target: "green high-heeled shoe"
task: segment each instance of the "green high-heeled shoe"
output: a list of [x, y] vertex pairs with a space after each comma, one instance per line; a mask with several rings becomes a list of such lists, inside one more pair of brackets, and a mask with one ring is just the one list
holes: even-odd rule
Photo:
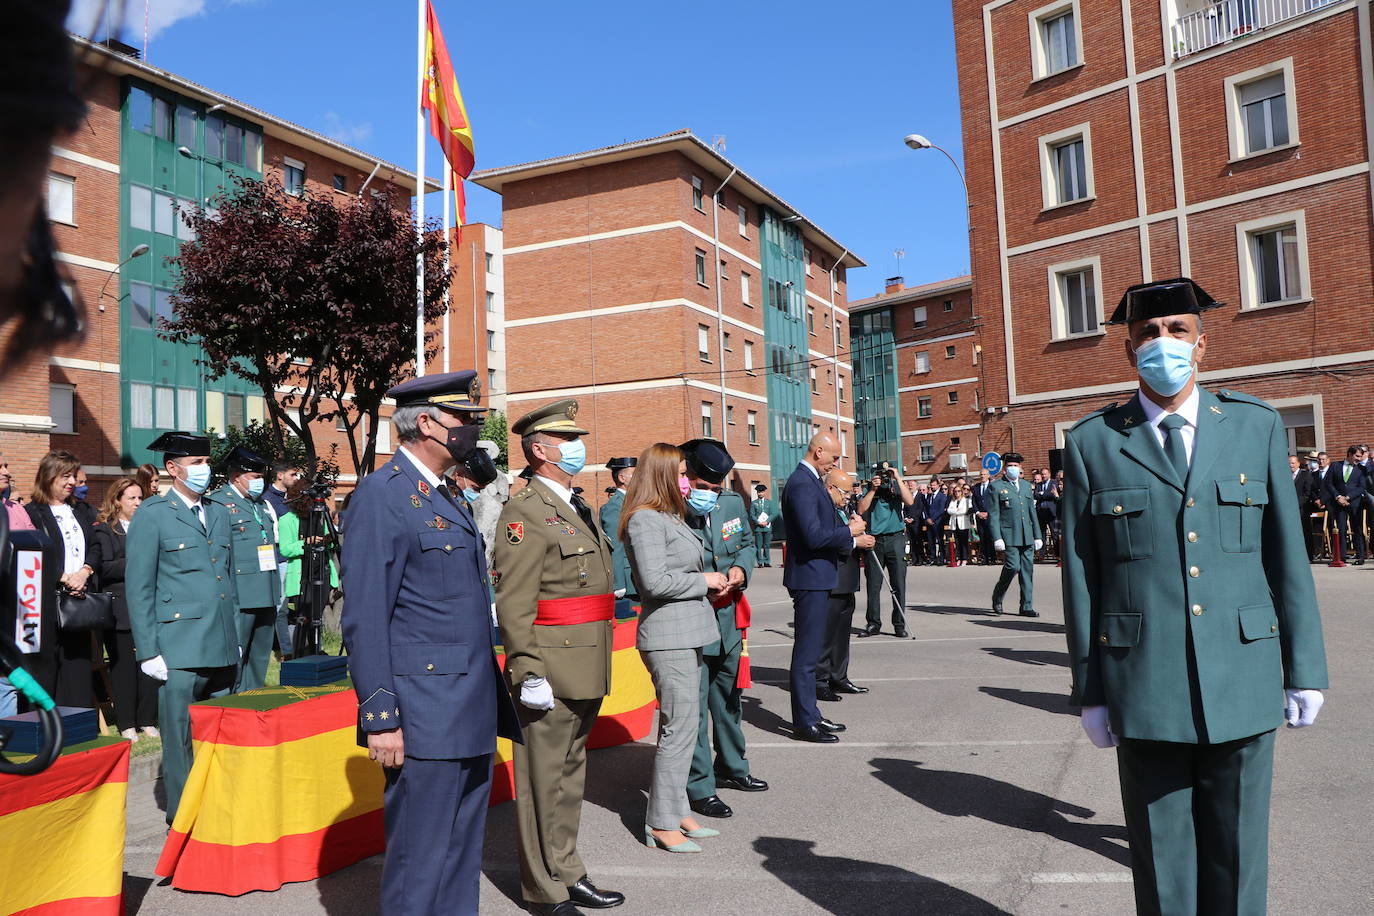
[[702, 851], [701, 847], [690, 839], [678, 844], [670, 845], [653, 834], [652, 828], [646, 825], [645, 830], [645, 845], [650, 848], [659, 848], [672, 853], [698, 853]]
[[700, 827], [694, 830], [680, 829], [684, 836], [692, 840], [719, 837], [722, 833], [714, 828], [704, 827]]

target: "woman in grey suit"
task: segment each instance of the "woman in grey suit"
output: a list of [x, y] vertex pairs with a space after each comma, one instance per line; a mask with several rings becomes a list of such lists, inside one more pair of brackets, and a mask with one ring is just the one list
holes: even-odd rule
[[682, 453], [673, 445], [658, 443], [643, 451], [626, 495], [619, 528], [642, 606], [636, 645], [653, 679], [660, 708], [659, 738], [648, 802], [645, 832], [645, 845], [679, 853], [699, 852], [701, 847], [692, 840], [719, 835], [718, 831], [700, 826], [691, 814], [686, 788], [699, 725], [702, 648], [719, 637], [707, 594], [726, 587], [725, 574], [703, 571], [702, 546], [682, 519], [686, 508]]

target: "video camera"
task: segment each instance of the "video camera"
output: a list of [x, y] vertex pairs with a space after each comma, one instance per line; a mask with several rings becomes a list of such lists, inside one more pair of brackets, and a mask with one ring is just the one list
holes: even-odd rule
[[[898, 498], [900, 494], [897, 478], [897, 471], [889, 462], [885, 461], [872, 464], [872, 472], [870, 476], [870, 487], [889, 497]], [[875, 478], [881, 478], [879, 484], [874, 488], [871, 482]]]

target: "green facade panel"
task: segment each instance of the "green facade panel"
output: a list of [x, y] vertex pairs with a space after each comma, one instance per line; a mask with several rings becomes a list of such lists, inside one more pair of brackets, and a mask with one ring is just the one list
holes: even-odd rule
[[853, 359], [855, 399], [855, 430], [857, 461], [861, 470], [875, 463], [886, 461], [902, 469], [902, 455], [899, 422], [898, 379], [891, 309], [882, 308], [851, 316], [851, 352]]
[[779, 213], [764, 206], [760, 212], [761, 234], [761, 263], [764, 294], [764, 338], [767, 368], [770, 461], [773, 493], [779, 497], [783, 485], [805, 453], [806, 446], [813, 433], [810, 386], [809, 338], [806, 323], [804, 248], [801, 233]]

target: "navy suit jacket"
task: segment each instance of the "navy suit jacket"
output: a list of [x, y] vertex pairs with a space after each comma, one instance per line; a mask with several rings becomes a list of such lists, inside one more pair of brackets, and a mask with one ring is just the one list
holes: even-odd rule
[[841, 523], [825, 486], [808, 466], [800, 463], [786, 483], [782, 495], [783, 516], [786, 520], [786, 557], [782, 584], [789, 589], [830, 591], [836, 587], [838, 555], [842, 549], [852, 547], [854, 541], [847, 524]]
[[406, 756], [428, 759], [458, 759], [494, 753], [497, 734], [520, 741], [519, 721], [495, 658], [489, 581], [483, 540], [469, 511], [428, 483], [406, 456], [399, 454], [359, 483], [350, 502], [349, 525], [342, 547], [344, 602], [341, 627], [349, 653], [349, 669], [359, 701], [360, 728], [364, 733], [402, 727]]
[[1348, 482], [1344, 478], [1344, 461], [1339, 463], [1331, 462], [1325, 480], [1325, 493], [1324, 500], [1327, 508], [1333, 510], [1339, 508], [1336, 497], [1344, 496], [1350, 501], [1350, 508], [1356, 508], [1361, 505], [1366, 495], [1366, 471], [1359, 463], [1354, 465]]
[[937, 492], [929, 494], [926, 501], [925, 514], [933, 524], [938, 525], [944, 521], [947, 513], [948, 497], [942, 490]]
[[[973, 508], [975, 512], [987, 512], [987, 495], [982, 492], [985, 485], [981, 482], [973, 485], [971, 492], [971, 497]], [[986, 485], [990, 491], [991, 488], [991, 480]]]

